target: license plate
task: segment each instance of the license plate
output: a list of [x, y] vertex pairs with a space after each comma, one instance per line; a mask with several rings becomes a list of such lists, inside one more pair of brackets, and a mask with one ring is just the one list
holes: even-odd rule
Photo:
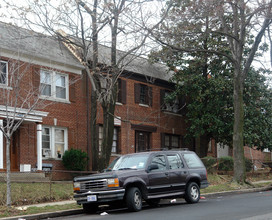
[[97, 201], [97, 196], [95, 195], [89, 195], [88, 197], [87, 195], [87, 200], [88, 202]]

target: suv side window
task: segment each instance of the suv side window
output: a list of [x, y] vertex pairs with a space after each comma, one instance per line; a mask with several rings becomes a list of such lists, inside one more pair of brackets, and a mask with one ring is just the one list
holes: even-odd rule
[[184, 165], [179, 155], [178, 154], [174, 154], [172, 155], [167, 155], [167, 157], [169, 164], [169, 168], [171, 169], [175, 169], [184, 168]]
[[184, 154], [183, 156], [189, 168], [196, 168], [203, 167], [201, 160], [200, 160], [196, 154]]
[[165, 170], [167, 169], [166, 165], [166, 161], [164, 155], [158, 155], [156, 156], [152, 159], [151, 164], [153, 164], [158, 165], [159, 169], [157, 170]]

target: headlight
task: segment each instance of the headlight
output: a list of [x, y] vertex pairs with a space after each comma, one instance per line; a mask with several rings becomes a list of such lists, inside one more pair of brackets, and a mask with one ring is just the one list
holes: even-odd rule
[[107, 183], [108, 187], [119, 187], [119, 182], [118, 178], [114, 178], [116, 179], [107, 179]]
[[76, 182], [74, 182], [74, 189], [73, 187], [74, 191], [79, 191], [80, 189], [80, 183]]

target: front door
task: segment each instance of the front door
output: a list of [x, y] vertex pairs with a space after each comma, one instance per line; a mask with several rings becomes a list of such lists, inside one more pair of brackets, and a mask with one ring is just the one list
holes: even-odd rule
[[10, 148], [11, 170], [14, 171], [19, 171], [19, 154], [20, 138], [20, 129], [17, 129], [19, 130], [15, 131], [12, 137], [11, 142]]
[[135, 152], [139, 152], [148, 151], [150, 148], [150, 132], [138, 131], [136, 131], [135, 134]]
[[167, 167], [165, 155], [156, 155], [152, 160], [150, 164], [151, 165], [156, 165], [158, 169], [151, 170], [147, 175], [148, 176], [149, 184], [148, 191], [149, 195], [154, 195], [167, 193], [170, 191], [169, 172], [169, 171]]

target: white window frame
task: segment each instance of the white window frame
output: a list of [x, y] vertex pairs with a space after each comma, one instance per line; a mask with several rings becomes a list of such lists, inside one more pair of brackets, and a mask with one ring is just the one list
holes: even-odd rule
[[7, 87], [8, 85], [8, 68], [9, 70], [8, 66], [8, 62], [3, 60], [0, 60], [1, 65], [2, 63], [6, 64], [6, 82], [4, 83], [0, 83], [0, 86], [3, 87]]
[[[40, 95], [41, 98], [48, 99], [55, 101], [60, 101], [69, 102], [69, 76], [68, 74], [60, 73], [60, 72], [43, 69], [42, 68], [40, 73], [41, 75], [43, 71], [44, 72], [49, 73], [51, 77], [51, 94], [52, 95], [48, 96], [41, 94]], [[61, 76], [65, 77], [65, 90], [66, 88], [65, 94], [65, 98], [63, 98], [57, 97], [56, 90], [56, 86], [57, 88], [56, 82], [57, 76]], [[42, 82], [40, 77], [40, 86]], [[41, 93], [42, 91], [42, 89], [44, 88], [40, 88]]]
[[[113, 139], [112, 147], [111, 152], [112, 154], [116, 154], [118, 153], [119, 141], [118, 127], [116, 126], [114, 126], [114, 130], [116, 131], [117, 139], [115, 140]], [[99, 152], [103, 151], [102, 150], [102, 146], [103, 134], [103, 125], [99, 125], [98, 128], [98, 138]], [[116, 142], [116, 146], [113, 146], [113, 143]], [[115, 151], [112, 150], [115, 148]]]
[[[55, 130], [58, 129], [63, 130], [64, 132], [64, 150], [63, 154], [67, 149], [68, 151], [68, 129], [64, 127], [45, 126], [41, 126], [44, 128], [48, 128], [49, 129], [50, 143], [50, 151], [51, 149], [50, 156], [48, 157], [41, 157], [44, 159], [54, 158], [55, 159], [60, 159], [62, 158], [58, 158], [55, 151]], [[41, 149], [45, 149], [47, 148], [43, 148]]]

